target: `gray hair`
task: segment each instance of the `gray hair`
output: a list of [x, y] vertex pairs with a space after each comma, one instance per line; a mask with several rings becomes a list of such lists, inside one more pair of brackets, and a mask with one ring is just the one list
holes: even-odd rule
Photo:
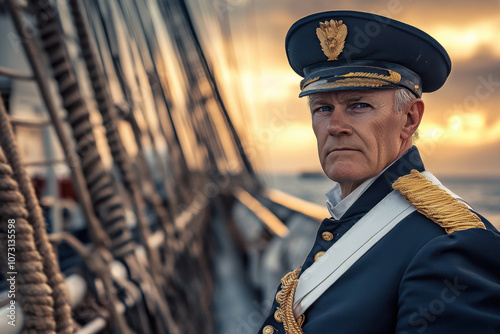
[[[394, 108], [395, 112], [399, 113], [403, 111], [406, 105], [411, 101], [415, 99], [416, 99], [416, 97], [412, 92], [405, 88], [399, 88], [395, 90], [394, 101]], [[418, 129], [412, 134], [413, 140], [417, 140], [419, 137]]]
[[404, 107], [411, 101], [417, 98], [416, 97], [416, 96], [406, 88], [399, 88], [395, 90], [394, 101], [394, 110], [399, 113], [403, 111]]

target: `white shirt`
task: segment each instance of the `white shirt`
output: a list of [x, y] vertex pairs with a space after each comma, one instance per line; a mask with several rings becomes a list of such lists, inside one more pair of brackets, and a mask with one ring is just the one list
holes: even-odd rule
[[372, 178], [365, 181], [353, 191], [346, 197], [342, 200], [341, 193], [341, 189], [340, 184], [336, 183], [325, 195], [327, 199], [326, 204], [328, 210], [331, 216], [336, 220], [341, 219], [344, 214], [377, 178], [396, 161], [400, 158], [398, 158], [381, 171], [379, 174]]

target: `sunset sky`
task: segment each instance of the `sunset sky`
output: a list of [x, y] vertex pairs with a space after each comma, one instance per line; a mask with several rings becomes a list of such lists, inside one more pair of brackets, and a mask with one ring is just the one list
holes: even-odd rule
[[[211, 40], [209, 50], [218, 77], [224, 84], [226, 97], [233, 110], [241, 110], [241, 113], [233, 113], [253, 163], [261, 171], [288, 172], [320, 170], [316, 148], [315, 138], [310, 125], [310, 118], [305, 99], [298, 99], [300, 77], [289, 68], [284, 49], [284, 38], [290, 26], [299, 18], [318, 11], [348, 9], [378, 13], [418, 27], [437, 39], [449, 53], [452, 61], [452, 72], [445, 86], [438, 91], [423, 96], [426, 108], [420, 131], [421, 137], [417, 143], [428, 169], [439, 175], [467, 175], [500, 176], [500, 95], [500, 0], [465, 1], [393, 0], [376, 1], [360, 0], [323, 1], [283, 0], [216, 0], [193, 5], [195, 15], [199, 15], [203, 41]], [[224, 17], [229, 17], [231, 34], [222, 34], [219, 25]], [[231, 49], [237, 61], [231, 61]], [[235, 102], [240, 96], [242, 103]]]

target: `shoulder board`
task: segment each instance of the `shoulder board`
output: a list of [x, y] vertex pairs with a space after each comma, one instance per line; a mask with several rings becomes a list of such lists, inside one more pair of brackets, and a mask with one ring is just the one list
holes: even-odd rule
[[416, 170], [412, 170], [410, 174], [398, 178], [393, 184], [393, 188], [401, 193], [406, 200], [416, 207], [417, 211], [433, 221], [443, 227], [448, 234], [458, 231], [474, 228], [480, 228], [485, 229], [485, 226], [479, 217], [468, 209], [466, 205], [460, 202], [444, 190], [435, 185], [422, 174]]

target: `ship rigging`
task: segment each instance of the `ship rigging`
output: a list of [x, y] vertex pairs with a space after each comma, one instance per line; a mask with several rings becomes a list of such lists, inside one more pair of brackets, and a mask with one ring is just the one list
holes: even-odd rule
[[[0, 263], [2, 279], [0, 285], [0, 333], [230, 333], [247, 323], [223, 324], [217, 314], [236, 305], [243, 296], [218, 292], [235, 284], [231, 275], [241, 269], [247, 273], [236, 289], [246, 289], [248, 303], [263, 304], [270, 293], [261, 278], [267, 259], [278, 259], [300, 231], [297, 221], [307, 221], [312, 231], [323, 214], [316, 206], [266, 188], [255, 172], [238, 131], [215, 74], [213, 65], [201, 43], [189, 4], [184, 0], [94, 0], [86, 1], [0, 0], [0, 25], [3, 32], [0, 55]], [[276, 271], [271, 283], [295, 265], [285, 261]], [[231, 34], [223, 14], [220, 19], [222, 32]], [[226, 263], [238, 266], [227, 272], [223, 267]]]

